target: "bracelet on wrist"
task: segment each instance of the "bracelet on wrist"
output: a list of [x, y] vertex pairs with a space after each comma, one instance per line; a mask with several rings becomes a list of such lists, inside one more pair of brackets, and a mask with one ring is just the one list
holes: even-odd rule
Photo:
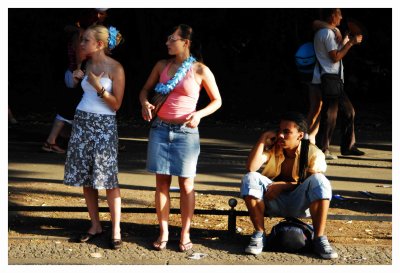
[[105, 88], [102, 86], [101, 90], [99, 91], [101, 92], [97, 92], [97, 96], [101, 98], [105, 97], [104, 96], [105, 91], [106, 92]]

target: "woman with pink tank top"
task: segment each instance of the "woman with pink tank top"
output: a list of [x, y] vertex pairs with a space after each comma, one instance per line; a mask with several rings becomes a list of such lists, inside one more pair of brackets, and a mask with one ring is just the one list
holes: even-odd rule
[[[180, 251], [184, 252], [192, 249], [193, 245], [190, 238], [190, 228], [195, 206], [194, 180], [198, 158], [200, 151], [200, 146], [198, 126], [202, 118], [211, 114], [221, 107], [222, 102], [219, 91], [213, 74], [208, 67], [201, 63], [201, 55], [191, 56], [195, 50], [196, 44], [193, 40], [193, 31], [190, 26], [182, 24], [173, 29], [172, 34], [168, 36], [166, 44], [169, 55], [174, 56], [170, 59], [158, 61], [152, 71], [140, 93], [140, 99], [143, 119], [150, 122], [153, 118], [150, 131], [147, 155], [147, 170], [156, 174], [156, 184], [155, 201], [160, 230], [159, 236], [153, 244], [154, 249], [161, 250], [166, 248], [169, 236], [168, 225], [170, 205], [170, 197], [169, 192], [172, 176], [178, 176], [180, 191], [180, 204], [182, 224], [179, 246]], [[158, 92], [169, 92], [167, 99], [159, 110], [156, 117], [152, 117], [152, 110], [156, 107], [148, 101], [148, 94], [153, 88]], [[211, 102], [202, 109], [195, 109], [203, 86]]]

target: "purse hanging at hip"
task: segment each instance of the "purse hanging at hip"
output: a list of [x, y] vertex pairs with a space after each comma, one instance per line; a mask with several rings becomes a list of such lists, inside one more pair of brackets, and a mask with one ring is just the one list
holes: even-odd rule
[[154, 89], [154, 93], [150, 99], [150, 103], [155, 107], [152, 111], [152, 117], [156, 117], [159, 110], [166, 100], [169, 94], [176, 86], [185, 76], [193, 64], [196, 60], [191, 54], [188, 58], [183, 61], [181, 65], [177, 70], [174, 76], [165, 84], [160, 82], [156, 85]]
[[[334, 74], [326, 73], [321, 76], [321, 87], [323, 99], [324, 98], [330, 99], [337, 98], [344, 92], [344, 87], [343, 82], [341, 78], [341, 60], [340, 63], [339, 70], [338, 74]], [[320, 72], [321, 75], [321, 66], [318, 61]]]
[[161, 107], [164, 103], [168, 97], [168, 95], [171, 93], [164, 94], [158, 93], [156, 92], [155, 91], [150, 100], [150, 102], [155, 108], [151, 110], [152, 117], [156, 117], [157, 114]]

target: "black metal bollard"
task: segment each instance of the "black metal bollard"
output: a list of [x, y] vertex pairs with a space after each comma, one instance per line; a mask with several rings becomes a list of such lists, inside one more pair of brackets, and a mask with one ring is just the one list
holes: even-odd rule
[[234, 235], [236, 234], [236, 213], [235, 208], [238, 202], [237, 201], [235, 198], [230, 198], [232, 199], [229, 199], [228, 203], [231, 208], [229, 212], [228, 219], [228, 230], [229, 234]]

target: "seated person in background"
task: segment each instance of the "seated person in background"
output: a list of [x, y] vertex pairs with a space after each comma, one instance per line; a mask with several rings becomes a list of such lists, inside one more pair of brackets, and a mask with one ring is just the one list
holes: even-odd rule
[[[264, 212], [271, 216], [290, 217], [305, 217], [311, 215], [314, 232], [313, 248], [315, 252], [323, 258], [328, 259], [338, 258], [337, 252], [330, 246], [326, 235], [324, 235], [328, 211], [332, 194], [330, 183], [323, 173], [326, 169], [325, 157], [321, 150], [304, 137], [308, 129], [308, 125], [304, 116], [300, 113], [290, 112], [282, 116], [278, 131], [267, 131], [262, 134], [259, 140], [253, 148], [248, 158], [247, 167], [248, 173], [243, 177], [241, 185], [241, 195], [244, 199], [255, 231], [245, 252], [256, 255], [262, 252], [266, 237], [264, 223]], [[257, 172], [265, 162], [265, 167], [261, 174]]]

